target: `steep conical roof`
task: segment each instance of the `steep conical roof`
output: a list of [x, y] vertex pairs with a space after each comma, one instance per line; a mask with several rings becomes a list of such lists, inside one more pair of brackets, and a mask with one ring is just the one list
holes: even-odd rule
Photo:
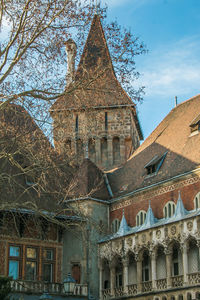
[[122, 218], [121, 220], [119, 229], [116, 234], [117, 235], [123, 236], [125, 234], [130, 230], [130, 228], [127, 223], [124, 213], [124, 209], [123, 212]]
[[174, 215], [174, 217], [181, 217], [187, 214], [188, 212], [185, 208], [182, 201], [180, 193], [180, 192], [179, 190], [179, 194], [177, 203]]
[[116, 78], [104, 33], [99, 16], [95, 15], [93, 19], [86, 43], [75, 75], [75, 79], [72, 85], [69, 85], [67, 89], [68, 94], [59, 98], [51, 108], [51, 112], [59, 110], [97, 108], [106, 107], [129, 106], [134, 107], [134, 104], [121, 86]]
[[156, 222], [157, 220], [155, 217], [151, 207], [150, 201], [149, 203], [149, 207], [147, 212], [145, 221], [143, 225], [140, 227], [143, 229], [152, 227]]
[[89, 72], [96, 72], [101, 70], [102, 72], [106, 69], [109, 69], [109, 72], [111, 76], [115, 76], [110, 55], [105, 37], [103, 29], [101, 24], [100, 17], [99, 15], [95, 15], [92, 22], [85, 46], [81, 57], [79, 65], [77, 70], [76, 77], [82, 76], [85, 72], [85, 76]]

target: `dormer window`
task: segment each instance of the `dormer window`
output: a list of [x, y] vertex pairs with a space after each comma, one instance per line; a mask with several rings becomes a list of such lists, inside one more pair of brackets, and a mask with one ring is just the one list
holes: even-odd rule
[[111, 227], [112, 233], [116, 233], [118, 230], [120, 226], [120, 220], [118, 219], [114, 219], [112, 222]]
[[173, 216], [175, 212], [175, 207], [176, 207], [174, 202], [170, 201], [168, 201], [163, 210], [164, 216], [164, 218], [169, 218]]
[[200, 208], [200, 192], [198, 192], [195, 197], [194, 200], [194, 207], [196, 210]]
[[157, 174], [157, 173], [162, 165], [165, 158], [167, 154], [167, 152], [165, 152], [164, 155], [160, 156], [157, 155], [153, 157], [153, 159], [143, 167], [146, 169], [147, 175], [150, 175]]
[[144, 224], [146, 217], [146, 211], [142, 210], [137, 214], [136, 219], [136, 226], [140, 226]]
[[200, 129], [200, 113], [192, 122], [190, 125], [191, 135], [195, 135], [195, 134], [199, 133]]

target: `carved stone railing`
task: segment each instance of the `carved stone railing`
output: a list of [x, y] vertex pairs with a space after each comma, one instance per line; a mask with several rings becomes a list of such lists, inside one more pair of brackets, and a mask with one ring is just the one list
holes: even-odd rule
[[102, 290], [102, 297], [104, 300], [112, 298], [111, 297], [111, 292], [110, 288], [108, 289], [106, 289]]
[[172, 279], [172, 287], [182, 287], [183, 285], [183, 275], [178, 275], [180, 276], [173, 276]]
[[[11, 283], [12, 290], [15, 292], [31, 292], [42, 293], [47, 292], [51, 294], [65, 294], [63, 284], [59, 283], [47, 283], [36, 281], [12, 280]], [[87, 287], [87, 285], [76, 284], [73, 295], [82, 296], [87, 296], [88, 292]]]
[[130, 284], [132, 285], [128, 285], [128, 295], [136, 295], [137, 293], [137, 284]]
[[187, 275], [188, 277], [188, 284], [191, 285], [199, 284], [200, 282], [200, 272], [195, 272], [197, 273], [192, 273]]
[[152, 291], [152, 282], [150, 281], [145, 281], [147, 282], [142, 282], [142, 292], [147, 292]]
[[124, 295], [123, 287], [118, 287], [120, 288], [115, 288], [115, 297], [119, 297]]
[[168, 288], [167, 287], [167, 280], [165, 279], [158, 279], [160, 280], [156, 280], [156, 286], [157, 290], [160, 290]]

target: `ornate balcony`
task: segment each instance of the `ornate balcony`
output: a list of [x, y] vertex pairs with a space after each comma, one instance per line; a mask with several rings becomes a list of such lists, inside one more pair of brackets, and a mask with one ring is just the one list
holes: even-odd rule
[[120, 288], [115, 288], [115, 297], [120, 297], [124, 295], [124, 292], [123, 287], [118, 287]]
[[132, 285], [128, 285], [128, 295], [136, 295], [137, 293], [137, 284], [130, 284]]
[[111, 291], [109, 287], [108, 289], [106, 289], [102, 290], [102, 294], [103, 300], [106, 300], [111, 298]]
[[162, 279], [156, 280], [156, 286], [157, 290], [162, 290], [167, 288], [167, 282], [166, 278], [164, 279]]
[[145, 281], [147, 282], [142, 282], [142, 292], [148, 292], [152, 291], [152, 282], [150, 281]]
[[183, 285], [183, 275], [178, 275], [180, 276], [176, 276], [172, 277], [172, 287], [182, 287]]
[[198, 284], [200, 283], [200, 272], [198, 272], [194, 273], [188, 274], [188, 281], [189, 285], [193, 285]]
[[[51, 294], [65, 294], [63, 284], [59, 283], [47, 283], [36, 281], [12, 280], [11, 285], [14, 293], [15, 292], [30, 292], [43, 293], [47, 291]], [[76, 284], [73, 295], [76, 296], [87, 296], [88, 292], [87, 287], [87, 285]]]

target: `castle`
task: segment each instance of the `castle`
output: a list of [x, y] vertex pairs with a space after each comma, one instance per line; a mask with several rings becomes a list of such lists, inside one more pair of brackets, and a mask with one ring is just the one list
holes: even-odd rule
[[[69, 229], [64, 230], [57, 224], [41, 218], [39, 223], [42, 234], [38, 235], [36, 225], [30, 217], [33, 212], [25, 210], [11, 212], [25, 216], [33, 232], [23, 227], [23, 221], [18, 224], [20, 236], [16, 236], [16, 230], [7, 231], [1, 222], [0, 243], [1, 258], [0, 275], [9, 275], [13, 277], [14, 295], [21, 299], [36, 299], [44, 290], [46, 286], [53, 299], [63, 299], [67, 297], [107, 299], [184, 300], [200, 299], [200, 149], [200, 96], [198, 95], [180, 104], [172, 110], [145, 141], [139, 146], [140, 142], [143, 138], [134, 103], [122, 88], [116, 78], [99, 15], [94, 15], [89, 34], [76, 72], [74, 66], [76, 46], [71, 38], [66, 44], [68, 59], [68, 68], [66, 94], [57, 100], [50, 109], [53, 125], [55, 151], [62, 156], [74, 157], [82, 162], [66, 183], [69, 187], [67, 196], [62, 202], [62, 209], [72, 207], [84, 215], [79, 216], [61, 215], [60, 219], [73, 224]], [[66, 296], [63, 290], [62, 282], [69, 271], [76, 280], [76, 287], [72, 296]], [[5, 221], [10, 218], [11, 210], [2, 213]], [[49, 206], [50, 200], [45, 200], [44, 208]]]

